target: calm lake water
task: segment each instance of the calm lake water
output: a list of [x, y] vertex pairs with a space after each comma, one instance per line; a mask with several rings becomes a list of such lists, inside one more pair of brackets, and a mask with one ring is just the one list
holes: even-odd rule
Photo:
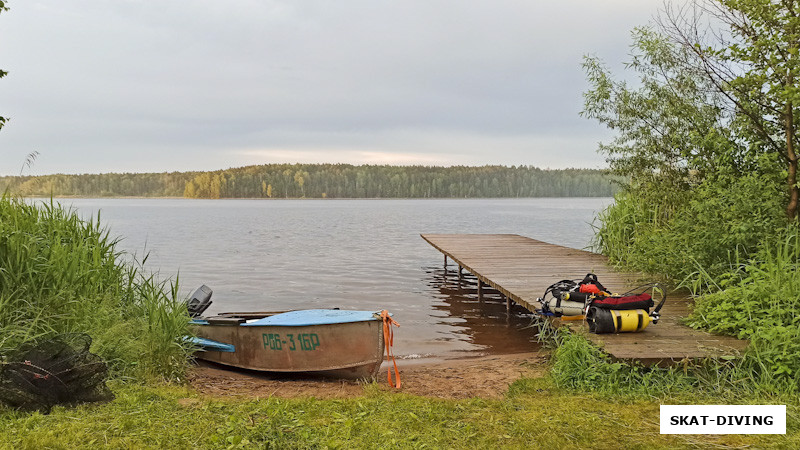
[[86, 219], [100, 212], [102, 222], [110, 228], [112, 235], [121, 236], [120, 248], [138, 256], [149, 254], [147, 266], [165, 278], [179, 276], [181, 291], [187, 295], [202, 283], [212, 287], [214, 303], [208, 312], [339, 307], [343, 309], [389, 310], [402, 327], [395, 331], [395, 354], [407, 359], [473, 356], [489, 353], [508, 353], [531, 350], [535, 339], [529, 318], [520, 307], [509, 318], [500, 297], [478, 304], [474, 282], [458, 285], [451, 268], [450, 277], [444, 277], [443, 256], [418, 236], [425, 233], [513, 233], [574, 248], [586, 248], [592, 235], [591, 222], [596, 212], [610, 203], [613, 199], [561, 198], [551, 199], [378, 200], [269, 200], [99, 199], [61, 199], [61, 204], [76, 208]]

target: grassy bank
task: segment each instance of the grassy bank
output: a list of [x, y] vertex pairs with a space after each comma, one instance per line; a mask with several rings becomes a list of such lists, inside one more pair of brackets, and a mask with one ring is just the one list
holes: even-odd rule
[[547, 378], [521, 380], [512, 385], [504, 400], [442, 400], [385, 392], [374, 386], [366, 385], [364, 396], [345, 400], [283, 399], [218, 399], [203, 397], [187, 389], [178, 387], [150, 387], [116, 384], [117, 399], [106, 405], [84, 406], [74, 410], [56, 408], [50, 416], [0, 412], [0, 447], [5, 448], [424, 448], [685, 448], [719, 445], [789, 448], [800, 446], [797, 403], [789, 404], [787, 436], [693, 436], [659, 435], [659, 403], [716, 403], [718, 398], [698, 398], [686, 395], [665, 399], [642, 397], [608, 397], [592, 394], [572, 393], [555, 388]]
[[[698, 389], [716, 389], [721, 382], [727, 389], [766, 394], [800, 392], [800, 319], [796, 313], [800, 307], [800, 232], [796, 224], [747, 206], [759, 203], [750, 197], [721, 206], [706, 198], [699, 198], [681, 205], [668, 213], [659, 209], [656, 203], [629, 193], [617, 195], [617, 202], [599, 216], [601, 224], [597, 236], [597, 247], [617, 264], [628, 269], [643, 271], [689, 289], [696, 296], [696, 307], [686, 323], [696, 328], [749, 340], [751, 344], [742, 357], [734, 363], [711, 367], [702, 366], [690, 367], [694, 375], [693, 385]], [[673, 376], [667, 383], [678, 383]]]
[[100, 224], [100, 219], [84, 221], [74, 211], [66, 210], [51, 202], [28, 203], [16, 198], [4, 196], [0, 200], [0, 356], [12, 351], [24, 343], [63, 333], [86, 333], [94, 340], [92, 350], [108, 361], [113, 376], [131, 376], [143, 379], [181, 379], [186, 368], [188, 346], [182, 340], [187, 333], [188, 316], [178, 297], [177, 285], [159, 281], [140, 264], [118, 251], [116, 242]]

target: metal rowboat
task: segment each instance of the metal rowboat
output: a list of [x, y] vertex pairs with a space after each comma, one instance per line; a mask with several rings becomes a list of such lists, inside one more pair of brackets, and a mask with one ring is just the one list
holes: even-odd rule
[[314, 309], [275, 313], [225, 313], [218, 316], [194, 319], [192, 323], [197, 337], [193, 340], [203, 350], [195, 355], [199, 359], [240, 368], [272, 372], [301, 372], [341, 378], [362, 379], [373, 379], [377, 374], [384, 359], [384, 347], [383, 322], [379, 312], [330, 309]]

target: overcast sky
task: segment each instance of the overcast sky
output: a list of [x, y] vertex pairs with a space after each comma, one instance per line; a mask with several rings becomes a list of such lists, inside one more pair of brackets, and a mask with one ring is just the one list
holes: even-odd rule
[[276, 162], [325, 162], [448, 165], [521, 164], [552, 168], [604, 166], [603, 157], [595, 153], [597, 143], [610, 135], [598, 123], [579, 117], [586, 83], [580, 66], [584, 54], [598, 55], [615, 68], [627, 57], [632, 27], [648, 24], [663, 0], [440, 1], [434, 0], [363, 1], [179, 0], [10, 0], [11, 10], [0, 15], [0, 67], [10, 74], [0, 81], [0, 115], [12, 118], [0, 133], [0, 174], [18, 174], [27, 154], [38, 150], [39, 158], [25, 174], [208, 170]]

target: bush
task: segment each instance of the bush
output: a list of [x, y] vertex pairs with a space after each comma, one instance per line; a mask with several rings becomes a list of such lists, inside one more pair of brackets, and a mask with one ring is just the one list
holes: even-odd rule
[[792, 226], [776, 244], [765, 243], [757, 254], [739, 269], [726, 275], [719, 284], [719, 290], [699, 297], [689, 322], [691, 326], [752, 341], [747, 356], [754, 376], [766, 385], [784, 385], [795, 390], [800, 384], [800, 318], [797, 314], [800, 309], [800, 230]]
[[188, 316], [177, 294], [177, 284], [168, 285], [144, 273], [142, 265], [126, 259], [124, 254], [116, 249], [117, 242], [99, 224], [99, 220], [84, 221], [72, 210], [66, 210], [54, 203], [33, 205], [16, 198], [4, 196], [0, 199], [0, 355], [24, 343], [42, 337], [62, 333], [85, 332], [94, 339], [93, 351], [108, 360], [113, 373], [144, 378], [176, 379], [181, 377], [186, 367], [189, 347], [185, 340], [188, 330]]
[[757, 253], [764, 242], [774, 242], [787, 222], [782, 214], [781, 193], [775, 191], [775, 183], [765, 183], [763, 175], [754, 174], [742, 177], [732, 177], [726, 182], [716, 180], [702, 183], [690, 192], [660, 199], [652, 192], [660, 190], [656, 186], [621, 192], [615, 198], [615, 203], [599, 214], [594, 246], [599, 251], [608, 256], [613, 263], [671, 280], [675, 280], [697, 291], [707, 288], [707, 283], [736, 270], [739, 261]]
[[[782, 212], [783, 199], [775, 178], [763, 173], [744, 176], [710, 179], [701, 183], [680, 202], [674, 196], [661, 202], [653, 195], [654, 189], [641, 186], [616, 195], [616, 203], [600, 214], [595, 245], [617, 265], [647, 273], [689, 288], [697, 297], [695, 309], [688, 322], [693, 327], [750, 340], [750, 345], [743, 358], [721, 376], [738, 389], [774, 392], [797, 392], [800, 381], [800, 318], [796, 313], [800, 307], [800, 232], [796, 222], [788, 224]], [[710, 369], [700, 379], [709, 379]]]

